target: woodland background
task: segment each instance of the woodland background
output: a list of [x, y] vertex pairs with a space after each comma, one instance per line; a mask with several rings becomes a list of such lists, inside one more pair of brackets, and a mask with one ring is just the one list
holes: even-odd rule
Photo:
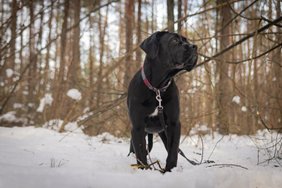
[[[81, 126], [86, 134], [95, 135], [107, 131], [117, 136], [129, 136], [130, 125], [125, 104], [128, 83], [135, 72], [141, 67], [144, 56], [138, 45], [154, 31], [165, 30], [177, 32], [185, 36], [189, 41], [198, 45], [199, 53], [198, 66], [191, 72], [179, 75], [176, 79], [181, 95], [181, 111], [182, 133], [187, 135], [192, 127], [200, 127], [198, 133], [211, 133], [218, 131], [223, 134], [253, 134], [259, 129], [270, 129], [282, 131], [282, 57], [281, 53], [282, 37], [281, 1], [277, 0], [202, 0], [198, 1], [186, 0], [105, 0], [101, 1], [97, 0], [0, 0], [0, 126], [25, 126], [29, 125], [49, 127], [62, 131], [69, 125]], [[76, 97], [69, 97], [68, 91], [76, 91]]]

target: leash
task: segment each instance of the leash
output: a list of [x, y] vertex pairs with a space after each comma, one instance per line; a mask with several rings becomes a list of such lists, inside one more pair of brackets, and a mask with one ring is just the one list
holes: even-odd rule
[[[169, 80], [168, 84], [165, 86], [159, 89], [156, 88], [152, 86], [148, 79], [146, 77], [144, 70], [144, 66], [142, 66], [141, 71], [142, 78], [145, 85], [151, 90], [155, 92], [156, 96], [156, 100], [158, 101], [158, 104], [157, 108], [159, 120], [164, 130], [166, 136], [167, 138], [167, 129], [168, 127], [165, 122], [163, 110], [164, 108], [162, 105], [162, 103], [161, 92], [165, 92], [170, 85], [171, 84], [171, 80]], [[188, 159], [185, 155], [183, 151], [179, 148], [178, 149], [178, 153], [187, 160], [190, 164], [194, 165], [198, 165], [199, 164], [193, 161]]]

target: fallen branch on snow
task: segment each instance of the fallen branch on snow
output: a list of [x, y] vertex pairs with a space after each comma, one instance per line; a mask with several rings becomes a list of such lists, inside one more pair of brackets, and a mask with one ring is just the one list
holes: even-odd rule
[[222, 168], [227, 167], [232, 167], [230, 168], [235, 167], [241, 168], [247, 170], [248, 170], [248, 168], [237, 164], [212, 164], [214, 165], [210, 165], [205, 168], [216, 167]]

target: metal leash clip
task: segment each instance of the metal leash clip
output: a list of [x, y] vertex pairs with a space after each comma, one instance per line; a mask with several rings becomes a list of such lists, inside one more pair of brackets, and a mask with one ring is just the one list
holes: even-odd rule
[[156, 93], [156, 100], [157, 100], [159, 104], [158, 103], [158, 108], [159, 112], [161, 110], [163, 110], [162, 101], [161, 95], [160, 94], [160, 90], [157, 90]]

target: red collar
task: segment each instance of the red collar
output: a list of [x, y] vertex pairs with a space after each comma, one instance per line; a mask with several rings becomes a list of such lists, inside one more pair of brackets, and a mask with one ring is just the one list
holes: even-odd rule
[[148, 79], [146, 77], [144, 70], [144, 64], [141, 69], [141, 73], [142, 77], [144, 83], [148, 88], [156, 93], [163, 92], [165, 92], [170, 85], [171, 84], [171, 80], [169, 80], [168, 84], [165, 86], [159, 89], [152, 86]]

